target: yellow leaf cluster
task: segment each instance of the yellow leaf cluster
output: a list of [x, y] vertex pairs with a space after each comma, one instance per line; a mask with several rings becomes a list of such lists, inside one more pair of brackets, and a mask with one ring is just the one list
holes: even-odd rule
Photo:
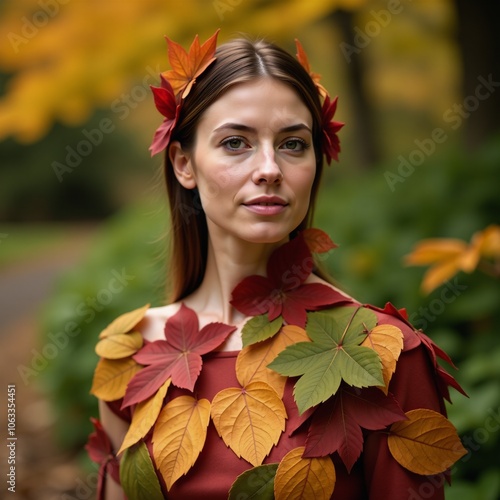
[[154, 428], [152, 440], [154, 459], [169, 490], [177, 479], [188, 472], [195, 462], [204, 446], [208, 426], [210, 418], [210, 402], [205, 399], [197, 400], [188, 395], [178, 397], [170, 401], [163, 409]]
[[[423, 240], [416, 245], [412, 252], [405, 257], [405, 264], [410, 265], [427, 265], [431, 266], [425, 274], [422, 283], [422, 289], [425, 293], [429, 293], [460, 271], [471, 273], [482, 263], [482, 259], [495, 259], [498, 263], [500, 259], [500, 225], [490, 225], [485, 229], [474, 234], [469, 244], [465, 240], [440, 238]], [[494, 275], [499, 276], [500, 272], [498, 265], [489, 272]]]
[[391, 427], [388, 442], [389, 449], [394, 458], [404, 467], [413, 472], [423, 475], [432, 475], [446, 471], [450, 466], [467, 453], [460, 441], [455, 428], [452, 423], [441, 414], [429, 409], [416, 409], [406, 413], [408, 420], [396, 422]]
[[326, 500], [330, 499], [334, 489], [336, 480], [336, 474], [334, 465], [330, 457], [314, 458], [302, 458], [305, 447], [299, 447], [291, 451], [284, 456], [278, 467], [275, 478], [274, 489], [276, 500], [304, 500], [309, 499], [322, 500]]
[[386, 324], [382, 324], [374, 327], [368, 334], [366, 338], [361, 345], [367, 347], [374, 349], [379, 355], [382, 365], [382, 373], [384, 381], [384, 386], [379, 388], [387, 395], [389, 383], [396, 369], [396, 364], [403, 347], [403, 335], [400, 329], [392, 325]]

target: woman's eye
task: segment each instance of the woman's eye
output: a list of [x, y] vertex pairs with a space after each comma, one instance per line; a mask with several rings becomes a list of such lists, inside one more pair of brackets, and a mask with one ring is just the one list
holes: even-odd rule
[[245, 142], [240, 138], [236, 137], [232, 137], [232, 138], [225, 139], [222, 143], [226, 148], [232, 151], [236, 151], [245, 148], [246, 146]]
[[288, 150], [297, 152], [301, 152], [305, 150], [308, 146], [306, 142], [304, 140], [300, 139], [290, 139], [286, 141], [282, 144], [282, 148]]

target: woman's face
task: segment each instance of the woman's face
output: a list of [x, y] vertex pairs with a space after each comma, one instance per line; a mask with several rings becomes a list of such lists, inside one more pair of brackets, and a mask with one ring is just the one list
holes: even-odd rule
[[290, 232], [298, 226], [307, 213], [316, 167], [314, 148], [312, 142], [312, 115], [292, 88], [274, 79], [265, 78], [235, 85], [205, 111], [197, 127], [195, 145], [185, 167], [192, 176], [192, 184], [188, 187], [197, 187], [206, 216], [210, 235], [231, 235], [244, 241], [256, 243], [274, 243], [286, 240]]

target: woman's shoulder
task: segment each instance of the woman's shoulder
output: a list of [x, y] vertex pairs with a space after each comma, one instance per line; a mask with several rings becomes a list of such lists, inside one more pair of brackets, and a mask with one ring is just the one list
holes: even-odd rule
[[177, 313], [181, 305], [180, 301], [166, 305], [148, 308], [143, 318], [137, 326], [138, 331], [142, 334], [144, 340], [151, 342], [158, 340], [164, 340], [164, 327], [167, 320]]

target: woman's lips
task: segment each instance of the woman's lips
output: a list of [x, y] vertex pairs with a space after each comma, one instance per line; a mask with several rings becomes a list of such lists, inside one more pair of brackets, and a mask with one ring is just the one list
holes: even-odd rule
[[288, 205], [282, 198], [274, 196], [269, 197], [260, 197], [252, 199], [247, 202], [243, 204], [247, 209], [257, 214], [262, 215], [276, 215], [281, 213], [285, 210]]

